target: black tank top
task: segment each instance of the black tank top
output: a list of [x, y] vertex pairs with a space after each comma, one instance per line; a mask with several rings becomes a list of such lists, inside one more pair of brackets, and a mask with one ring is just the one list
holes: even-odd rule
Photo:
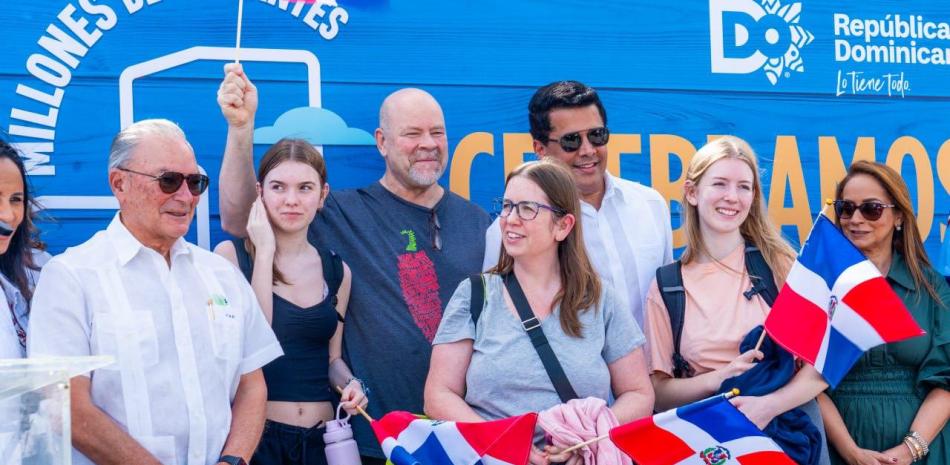
[[[329, 384], [328, 366], [329, 362], [328, 344], [342, 319], [336, 310], [337, 294], [343, 275], [343, 266], [341, 258], [333, 252], [318, 249], [322, 264], [323, 275], [329, 291], [325, 299], [315, 306], [303, 309], [273, 293], [272, 328], [285, 354], [264, 366], [263, 371], [268, 392], [268, 400], [304, 402], [331, 401], [332, 395]], [[232, 240], [241, 270], [250, 283], [253, 269], [253, 261], [243, 245], [243, 240]]]

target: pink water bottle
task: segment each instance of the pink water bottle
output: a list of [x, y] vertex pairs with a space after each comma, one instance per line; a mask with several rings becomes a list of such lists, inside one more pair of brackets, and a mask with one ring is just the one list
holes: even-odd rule
[[344, 418], [340, 418], [341, 406], [337, 406], [336, 419], [326, 423], [326, 430], [323, 436], [325, 444], [325, 451], [328, 465], [361, 465], [361, 461], [357, 444], [353, 438], [353, 434], [352, 429], [348, 422], [350, 416], [348, 412]]

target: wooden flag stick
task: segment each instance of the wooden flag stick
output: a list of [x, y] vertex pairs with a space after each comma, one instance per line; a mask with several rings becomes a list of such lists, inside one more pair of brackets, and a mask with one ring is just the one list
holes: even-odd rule
[[[605, 434], [574, 445], [561, 451], [562, 453], [566, 452], [570, 452], [584, 447], [595, 443], [605, 439], [609, 438], [609, 434]], [[738, 388], [734, 388], [727, 393], [721, 394], [724, 398], [729, 399], [733, 397], [738, 396], [740, 392]]]
[[589, 440], [582, 442], [563, 450], [562, 452], [571, 452], [575, 450], [579, 449], [597, 442], [608, 438], [609, 434], [593, 438]]
[[243, 0], [238, 0], [238, 5], [237, 28], [236, 36], [235, 59], [235, 63], [240, 63], [240, 52], [241, 42], [242, 28], [243, 6]]
[[[374, 420], [363, 408], [357, 405], [356, 409], [360, 415], [364, 417], [368, 422], [372, 423]], [[340, 386], [335, 386], [335, 387], [338, 392], [338, 393], [342, 394], [343, 390]]]
[[763, 329], [762, 333], [760, 336], [754, 348], [754, 350], [758, 351], [763, 343], [767, 333], [766, 332], [764, 328]]

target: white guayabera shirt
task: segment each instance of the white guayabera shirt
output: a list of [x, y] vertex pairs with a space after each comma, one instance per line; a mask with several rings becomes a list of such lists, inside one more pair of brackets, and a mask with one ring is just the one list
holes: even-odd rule
[[[664, 199], [658, 192], [641, 184], [605, 173], [605, 194], [599, 210], [581, 200], [582, 217], [580, 221], [587, 253], [596, 271], [604, 283], [613, 287], [621, 308], [630, 309], [638, 325], [644, 327], [644, 307], [647, 293], [657, 268], [672, 261], [672, 239], [670, 215]], [[501, 248], [501, 233], [497, 218], [486, 232], [486, 247], [483, 269], [487, 270], [497, 264]]]
[[[170, 248], [171, 267], [160, 254], [140, 244], [122, 224], [117, 214], [105, 231], [101, 231], [85, 243], [52, 259], [44, 268], [34, 296], [28, 340], [28, 356], [63, 356], [112, 355], [118, 362], [90, 373], [92, 401], [165, 465], [204, 465], [216, 463], [230, 430], [231, 406], [241, 375], [254, 371], [283, 353], [261, 311], [250, 286], [237, 269], [223, 258], [180, 239]], [[72, 463], [81, 465], [93, 463], [74, 449]]]

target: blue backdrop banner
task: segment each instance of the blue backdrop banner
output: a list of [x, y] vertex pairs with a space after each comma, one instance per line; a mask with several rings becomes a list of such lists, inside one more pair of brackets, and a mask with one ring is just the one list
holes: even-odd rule
[[[382, 98], [399, 87], [416, 86], [428, 90], [442, 103], [447, 120], [451, 160], [443, 184], [487, 208], [501, 192], [505, 173], [531, 155], [526, 106], [536, 87], [560, 79], [578, 79], [598, 89], [607, 107], [611, 132], [609, 170], [653, 187], [670, 200], [674, 227], [678, 228], [683, 168], [697, 148], [716, 135], [733, 134], [748, 140], [760, 155], [770, 214], [793, 243], [799, 242], [853, 159], [881, 160], [900, 171], [909, 185], [929, 253], [937, 255], [950, 205], [950, 86], [950, 4], [928, 1], [842, 1], [722, 0], [667, 2], [486, 1], [471, 2], [358, 0], [294, 2], [283, 0], [244, 0], [241, 62], [260, 90], [256, 155], [284, 134], [308, 135], [325, 151], [333, 189], [364, 185], [379, 178], [385, 168], [372, 139]], [[107, 224], [117, 207], [106, 182], [106, 158], [112, 135], [133, 121], [154, 117], [170, 118], [182, 125], [213, 184], [200, 205], [189, 239], [207, 247], [225, 238], [218, 221], [217, 177], [227, 128], [215, 101], [224, 63], [234, 60], [238, 0], [58, 0], [18, 2], [7, 0], [0, 11], [4, 40], [0, 53], [0, 126], [27, 156], [31, 181], [46, 208], [40, 227], [53, 253], [83, 241]], [[683, 245], [683, 234], [676, 230], [676, 246]]]

